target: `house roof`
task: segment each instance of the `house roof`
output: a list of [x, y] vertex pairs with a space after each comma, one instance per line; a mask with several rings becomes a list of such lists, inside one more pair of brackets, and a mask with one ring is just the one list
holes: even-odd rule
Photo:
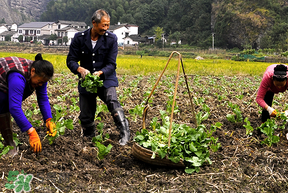
[[134, 27], [139, 27], [137, 25], [133, 24], [124, 23], [122, 24], [118, 24], [110, 25], [109, 30], [107, 31], [112, 31], [113, 33], [113, 31], [122, 27], [127, 27], [125, 28]]
[[84, 22], [74, 21], [72, 21], [59, 20], [55, 23], [65, 24], [67, 25], [80, 26], [86, 26], [88, 25]]
[[0, 36], [4, 36], [11, 35], [11, 36], [17, 33], [17, 31], [5, 31], [1, 33], [0, 32]]
[[49, 40], [49, 39], [51, 35], [45, 35], [47, 34], [43, 35], [42, 35], [38, 37], [38, 39], [43, 40]]
[[53, 24], [55, 22], [32, 22], [28, 23], [25, 23], [19, 26], [19, 28], [41, 28], [49, 24]]
[[108, 31], [112, 31], [112, 32], [117, 29], [124, 27], [128, 28], [123, 24], [119, 24], [121, 25], [115, 24], [114, 25], [110, 25]]
[[133, 40], [133, 41], [140, 42], [146, 42], [146, 38], [142, 37], [139, 35], [131, 35], [126, 37], [127, 38], [129, 38]]
[[72, 28], [73, 29], [75, 29], [77, 31], [82, 31], [80, 28], [80, 30], [77, 28], [69, 26], [59, 29], [54, 30], [57, 31], [66, 31]]

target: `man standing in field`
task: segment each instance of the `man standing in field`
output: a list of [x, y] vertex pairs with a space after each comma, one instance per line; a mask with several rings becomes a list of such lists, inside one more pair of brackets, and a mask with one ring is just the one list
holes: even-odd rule
[[[124, 112], [117, 98], [116, 89], [118, 85], [118, 80], [116, 76], [116, 58], [118, 53], [117, 36], [112, 33], [107, 31], [110, 25], [110, 15], [105, 10], [99, 9], [92, 15], [92, 28], [76, 34], [71, 44], [67, 58], [67, 66], [73, 73], [84, 79], [86, 75], [90, 73], [96, 76], [100, 76], [100, 79], [103, 80], [103, 87], [98, 88], [97, 94], [87, 92], [81, 85], [80, 79], [78, 85], [80, 110], [81, 110], [79, 118], [81, 122], [81, 126], [83, 130], [83, 135], [89, 137], [95, 136], [95, 128], [96, 128], [94, 120], [97, 106], [97, 95], [106, 104], [112, 116], [117, 127], [120, 131], [120, 139], [119, 141], [120, 145], [124, 145], [129, 141], [130, 133], [128, 122], [125, 117]], [[80, 60], [80, 66], [78, 63]]]

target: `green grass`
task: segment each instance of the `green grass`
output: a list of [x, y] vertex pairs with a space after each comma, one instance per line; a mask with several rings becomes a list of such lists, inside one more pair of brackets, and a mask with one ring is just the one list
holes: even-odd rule
[[[189, 58], [183, 58], [183, 62], [186, 74], [211, 75], [219, 76], [221, 75], [228, 76], [241, 75], [258, 76], [262, 76], [267, 67], [272, 63], [256, 62], [250, 62], [236, 61], [221, 59], [213, 59], [197, 60]], [[168, 57], [163, 57], [143, 56], [141, 59], [140, 56], [134, 55], [135, 56], [127, 55], [118, 55], [117, 62], [117, 74], [138, 75], [145, 75], [160, 74], [164, 68], [168, 60]], [[54, 65], [55, 73], [70, 72], [66, 65], [66, 55], [48, 54], [43, 54], [43, 59], [50, 61]], [[166, 74], [177, 74], [178, 59], [178, 55], [174, 55], [169, 64], [165, 73]], [[14, 56], [21, 57], [33, 60], [36, 54], [14, 53], [4, 52], [0, 52], [0, 57]], [[182, 75], [182, 68], [180, 73]]]

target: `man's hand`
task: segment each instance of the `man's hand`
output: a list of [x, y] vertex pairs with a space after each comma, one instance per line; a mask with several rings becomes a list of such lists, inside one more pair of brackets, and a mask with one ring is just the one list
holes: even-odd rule
[[84, 79], [86, 75], [90, 73], [90, 71], [82, 67], [78, 67], [77, 72], [79, 72], [80, 73], [82, 78]]
[[56, 127], [55, 123], [51, 121], [51, 118], [49, 118], [46, 120], [47, 134], [48, 135], [54, 137], [57, 133]]
[[27, 132], [29, 136], [30, 149], [33, 150], [34, 153], [37, 153], [42, 151], [42, 146], [40, 140], [40, 139], [37, 132], [36, 132], [35, 128], [31, 127], [33, 128], [30, 128]]
[[97, 76], [101, 76], [99, 75], [103, 74], [103, 71], [95, 71], [93, 74], [93, 75]]
[[275, 117], [277, 113], [275, 109], [269, 106], [268, 105], [267, 110], [268, 112], [271, 117]]

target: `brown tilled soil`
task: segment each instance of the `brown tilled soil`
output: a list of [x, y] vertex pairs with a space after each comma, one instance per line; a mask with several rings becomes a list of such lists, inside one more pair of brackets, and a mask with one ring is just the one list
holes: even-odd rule
[[[13, 122], [13, 131], [18, 134], [22, 143], [19, 147], [19, 154], [12, 158], [2, 158], [0, 162], [0, 192], [13, 192], [3, 187], [7, 182], [8, 171], [23, 171], [27, 174], [33, 174], [34, 178], [30, 184], [33, 192], [181, 192], [286, 192], [288, 178], [287, 141], [282, 136], [280, 142], [269, 147], [260, 143], [266, 137], [255, 130], [261, 124], [259, 113], [260, 109], [255, 102], [256, 92], [260, 82], [260, 77], [220, 77], [188, 76], [191, 91], [194, 98], [196, 113], [201, 111], [203, 102], [210, 107], [210, 117], [202, 123], [208, 128], [217, 122], [221, 122], [223, 126], [213, 134], [221, 143], [221, 148], [216, 152], [211, 152], [212, 165], [207, 164], [201, 168], [199, 173], [187, 174], [182, 169], [154, 166], [135, 159], [131, 153], [133, 141], [136, 131], [140, 131], [142, 127], [142, 118], [138, 116], [135, 120], [129, 111], [146, 99], [154, 84], [157, 76], [144, 77], [119, 75], [118, 97], [122, 104], [130, 123], [131, 135], [131, 141], [124, 147], [118, 144], [118, 133], [109, 112], [101, 112], [98, 116], [104, 124], [104, 133], [109, 133], [110, 139], [106, 141], [104, 145], [113, 144], [113, 149], [102, 161], [97, 159], [97, 149], [92, 143], [90, 139], [80, 137], [81, 131], [77, 118], [80, 111], [71, 111], [71, 98], [78, 99], [76, 83], [76, 77], [69, 74], [57, 74], [49, 84], [48, 91], [53, 114], [55, 112], [53, 104], [61, 105], [67, 112], [64, 118], [74, 120], [74, 130], [66, 130], [65, 134], [57, 138], [51, 146], [46, 138], [42, 141], [43, 151], [37, 155], [29, 150], [27, 133], [21, 133], [19, 128]], [[165, 110], [170, 90], [175, 88], [169, 84], [175, 81], [174, 75], [163, 77], [152, 98], [146, 125], [154, 117], [160, 117], [159, 110]], [[186, 88], [181, 76], [178, 92], [177, 104], [181, 112], [174, 116], [175, 122], [188, 124], [193, 127], [192, 113]], [[244, 122], [230, 124], [225, 115], [233, 113], [227, 102], [239, 105], [244, 119], [248, 117], [254, 130], [252, 137], [245, 134]], [[273, 105], [279, 110], [283, 110], [288, 99], [281, 94], [274, 97], [278, 103]], [[33, 110], [32, 103], [37, 104], [34, 94], [23, 102], [23, 109]], [[41, 126], [36, 126], [37, 132], [42, 140], [45, 135], [45, 128]], [[33, 115], [33, 120], [41, 120], [41, 114]], [[100, 123], [99, 118], [95, 123]], [[281, 135], [281, 130], [276, 133]]]

